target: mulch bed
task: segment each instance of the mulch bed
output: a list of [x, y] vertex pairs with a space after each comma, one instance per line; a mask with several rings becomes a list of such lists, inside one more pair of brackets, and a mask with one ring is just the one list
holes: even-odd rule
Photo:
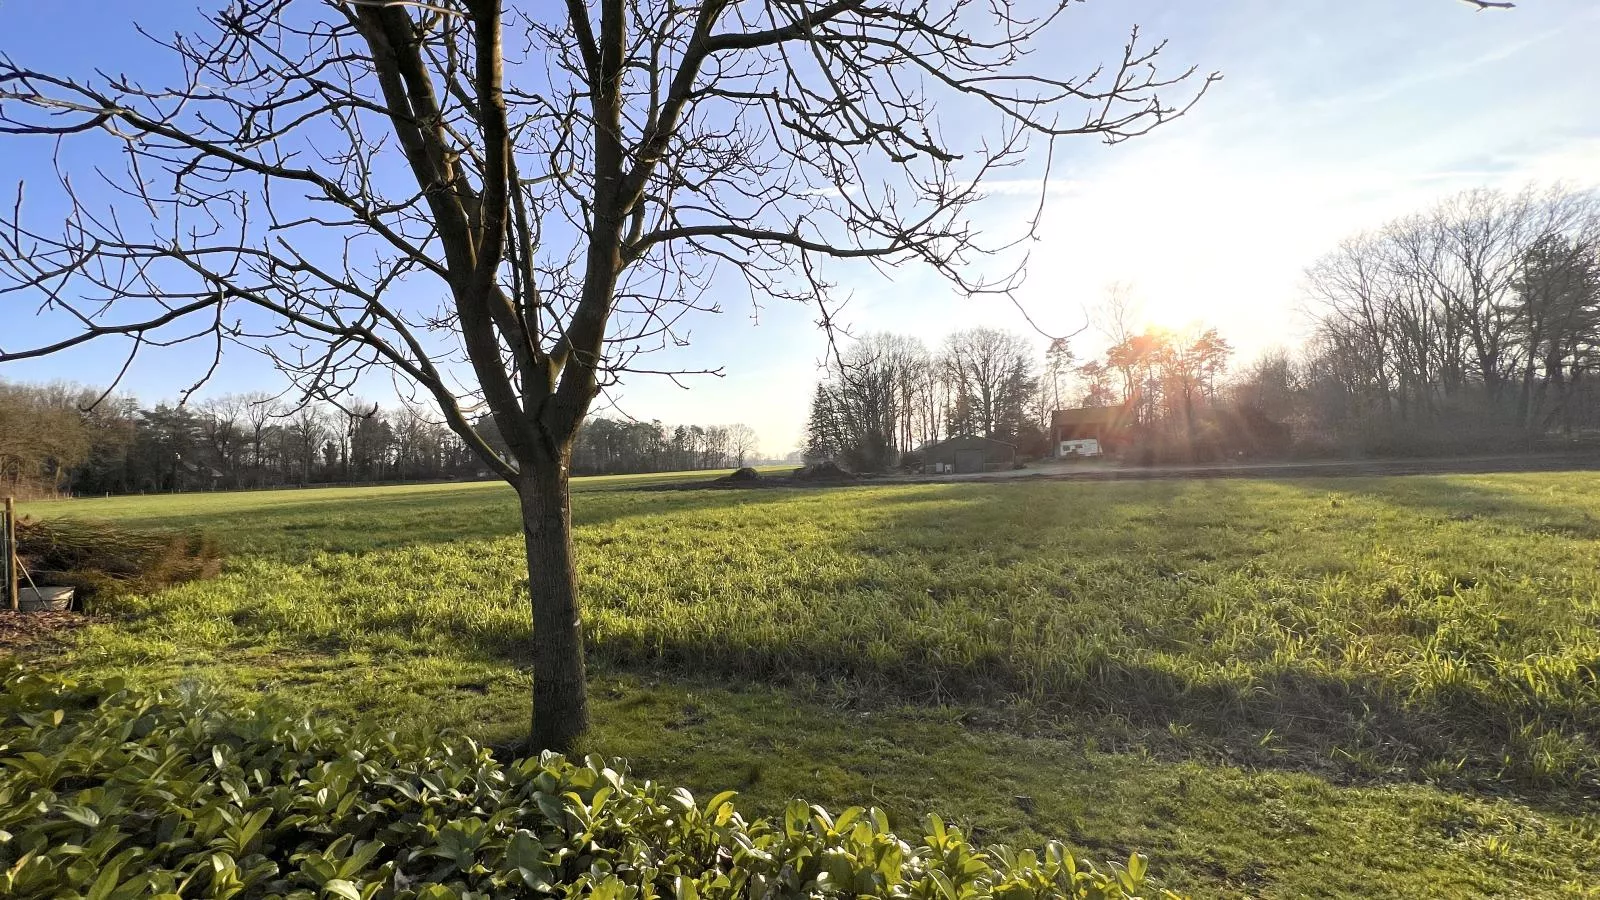
[[76, 612], [60, 611], [16, 612], [0, 609], [0, 655], [39, 648], [58, 643], [71, 630], [101, 621], [103, 617], [91, 616]]

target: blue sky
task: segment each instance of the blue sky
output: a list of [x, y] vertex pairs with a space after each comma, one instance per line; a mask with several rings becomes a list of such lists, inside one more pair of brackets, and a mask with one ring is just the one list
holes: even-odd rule
[[[1088, 140], [1062, 146], [1020, 302], [1044, 330], [1070, 333], [1113, 282], [1130, 283], [1150, 324], [1180, 327], [1196, 320], [1219, 327], [1246, 358], [1273, 345], [1294, 345], [1305, 333], [1299, 273], [1340, 238], [1468, 187], [1600, 183], [1599, 4], [1591, 0], [1525, 0], [1514, 11], [1478, 13], [1456, 0], [1351, 0], [1302, 4], [1268, 0], [1092, 0], [1073, 10], [1041, 54], [1082, 70], [1118, 51], [1127, 24], [1170, 40], [1172, 59], [1226, 75], [1189, 117], [1153, 135], [1109, 149]], [[731, 278], [723, 313], [692, 322], [692, 345], [653, 362], [690, 368], [722, 365], [726, 377], [692, 379], [686, 391], [663, 379], [637, 378], [614, 394], [626, 414], [672, 422], [749, 423], [769, 453], [786, 453], [797, 442], [824, 344], [811, 309], [770, 301], [756, 315]], [[198, 22], [191, 3], [0, 2], [0, 49], [25, 66], [79, 73], [92, 69], [159, 73], [163, 58], [132, 32], [132, 15], [158, 33]], [[1027, 331], [1020, 313], [1005, 301], [960, 298], [930, 273], [902, 267], [886, 278], [869, 267], [840, 264], [828, 271], [850, 294], [844, 320], [856, 331], [891, 330], [915, 334], [934, 345], [952, 330], [984, 323]], [[104, 382], [121, 361], [113, 351], [102, 349], [6, 367], [0, 378]], [[146, 399], [175, 394], [195, 378], [193, 359], [180, 350], [143, 360], [125, 384]], [[997, 236], [1012, 235], [1037, 198], [1003, 183], [975, 214], [980, 227]], [[209, 393], [280, 387], [265, 362], [242, 351], [230, 355]], [[0, 170], [8, 196], [18, 179], [48, 177], [43, 149], [0, 139]], [[0, 315], [0, 344], [35, 329], [31, 308], [8, 302]], [[1075, 348], [1084, 356], [1100, 349], [1088, 333]]]

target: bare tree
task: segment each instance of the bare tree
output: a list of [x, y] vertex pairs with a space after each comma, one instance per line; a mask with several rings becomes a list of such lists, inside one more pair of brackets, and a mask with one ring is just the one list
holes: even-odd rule
[[1049, 411], [1063, 408], [1062, 398], [1064, 381], [1074, 368], [1075, 357], [1068, 340], [1064, 338], [1057, 338], [1052, 340], [1045, 351], [1040, 401], [1042, 406], [1046, 408], [1046, 426]]
[[263, 392], [254, 392], [242, 396], [245, 426], [248, 430], [248, 438], [251, 451], [251, 465], [254, 470], [258, 488], [265, 485], [266, 440], [269, 430], [276, 419], [282, 416], [283, 412], [275, 395]]
[[1306, 284], [1322, 337], [1316, 358], [1328, 384], [1340, 384], [1349, 419], [1366, 429], [1410, 423], [1432, 431], [1446, 417], [1467, 434], [1495, 425], [1536, 434], [1550, 428], [1555, 411], [1569, 412], [1570, 387], [1592, 367], [1600, 258], [1600, 193], [1559, 188], [1510, 194], [1482, 188], [1449, 199], [1426, 212], [1392, 221], [1378, 231], [1351, 238], [1308, 270]]
[[[1029, 66], [1028, 50], [1069, 8], [1063, 3], [1029, 13], [1007, 0], [829, 0], [572, 1], [507, 9], [499, 0], [233, 1], [205, 34], [163, 42], [185, 74], [177, 85], [155, 88], [125, 77], [81, 79], [0, 60], [0, 133], [55, 139], [98, 131], [120, 142], [128, 164], [113, 201], [99, 209], [62, 179], [71, 212], [59, 233], [0, 215], [0, 291], [33, 297], [79, 331], [47, 346], [0, 349], [0, 361], [34, 358], [103, 338], [127, 338], [131, 352], [186, 341], [247, 345], [268, 354], [308, 397], [337, 397], [371, 367], [383, 366], [431, 398], [449, 425], [521, 498], [533, 624], [533, 741], [566, 749], [588, 724], [580, 610], [571, 544], [567, 476], [570, 445], [597, 392], [641, 366], [644, 351], [677, 341], [680, 317], [706, 306], [713, 274], [742, 278], [752, 295], [816, 302], [824, 326], [832, 322], [821, 260], [857, 257], [884, 266], [923, 262], [963, 291], [1008, 291], [1013, 277], [984, 280], [970, 268], [989, 253], [965, 218], [987, 177], [1028, 162], [1045, 179], [1054, 140], [1080, 135], [1119, 143], [1183, 114], [1212, 80], [1184, 88], [1190, 70], [1164, 77], [1155, 66], [1163, 47], [1133, 37], [1109, 65], [1067, 75], [1058, 57]], [[941, 104], [962, 109], [962, 127], [944, 130], [933, 113]], [[473, 423], [497, 428], [507, 453], [496, 453]]]
[[239, 395], [230, 394], [208, 399], [199, 405], [200, 416], [198, 422], [214, 460], [228, 478], [230, 484], [236, 486], [240, 477], [240, 457], [244, 438], [243, 423], [247, 421], [247, 400]]
[[285, 462], [298, 467], [301, 486], [309, 484], [319, 453], [333, 431], [329, 425], [329, 418], [320, 404], [309, 404], [301, 407], [290, 417], [285, 428], [286, 448], [289, 452]]
[[758, 446], [758, 436], [755, 430], [745, 423], [736, 423], [727, 427], [727, 450], [734, 456], [736, 466], [743, 467], [747, 459], [754, 453]]
[[1026, 338], [1012, 332], [984, 327], [955, 332], [946, 339], [941, 357], [941, 366], [952, 386], [954, 407], [948, 416], [951, 434], [965, 436], [980, 436], [1005, 440], [1015, 439], [1025, 418], [1025, 409], [1038, 384], [1034, 371], [1035, 351]]
[[945, 425], [942, 413], [948, 402], [949, 384], [942, 376], [934, 356], [920, 340], [910, 339], [907, 364], [901, 378], [901, 390], [905, 433], [904, 449], [913, 450], [938, 441]]
[[[1139, 320], [1143, 314], [1143, 308], [1132, 284], [1118, 281], [1108, 285], [1101, 300], [1088, 311], [1088, 320], [1102, 336], [1112, 350], [1128, 347], [1139, 331]], [[1128, 364], [1127, 355], [1112, 353], [1116, 360], [1109, 365], [1121, 378], [1121, 393], [1123, 402], [1131, 402], [1138, 392], [1139, 385], [1133, 368]]]
[[1341, 360], [1342, 367], [1350, 373], [1350, 383], [1362, 385], [1372, 412], [1378, 412], [1386, 422], [1394, 411], [1394, 385], [1392, 351], [1393, 330], [1388, 315], [1388, 278], [1393, 270], [1383, 263], [1383, 248], [1377, 237], [1364, 234], [1343, 241], [1337, 249], [1320, 260], [1306, 272], [1306, 290], [1312, 301], [1326, 311], [1318, 325], [1327, 349], [1326, 358]]

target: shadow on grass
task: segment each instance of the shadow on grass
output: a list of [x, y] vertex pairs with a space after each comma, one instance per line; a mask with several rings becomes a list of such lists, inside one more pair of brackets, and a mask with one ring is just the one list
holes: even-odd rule
[[[920, 667], [889, 668], [859, 661], [841, 662], [826, 648], [792, 647], [781, 656], [753, 653], [730, 655], [705, 644], [663, 642], [645, 654], [610, 645], [590, 651], [595, 669], [732, 685], [758, 683], [821, 694], [840, 711], [912, 704], [960, 708], [969, 727], [1034, 736], [1085, 738], [1107, 748], [1127, 743], [1179, 758], [1199, 754], [1231, 764], [1308, 772], [1360, 782], [1440, 780], [1480, 788], [1508, 782], [1556, 797], [1561, 807], [1590, 798], [1599, 787], [1593, 761], [1594, 724], [1539, 713], [1502, 699], [1466, 695], [1440, 702], [1407, 702], [1398, 687], [1375, 676], [1340, 677], [1284, 672], [1264, 673], [1244, 684], [1195, 681], [1173, 672], [1122, 660], [1108, 660], [1094, 678], [1031, 696], [1003, 665], [950, 667], [928, 654]], [[1590, 759], [1576, 767], [1543, 769], [1518, 724], [1528, 722], [1586, 736]], [[531, 660], [523, 640], [500, 645], [501, 656], [525, 667]]]
[[[1396, 509], [1537, 524], [1561, 515], [1561, 507], [1465, 478], [1309, 480], [1202, 482], [959, 484], [663, 492], [615, 490], [576, 496], [574, 524], [596, 533], [580, 540], [580, 553], [654, 529], [674, 529], [676, 543], [637, 564], [661, 568], [665, 577], [632, 585], [682, 608], [721, 601], [729, 609], [693, 610], [676, 624], [654, 620], [655, 606], [628, 613], [638, 627], [592, 639], [590, 655], [597, 668], [733, 684], [763, 682], [827, 691], [838, 708], [900, 703], [961, 706], [970, 727], [1079, 735], [1102, 744], [1130, 740], [1176, 755], [1203, 754], [1237, 763], [1375, 779], [1446, 776], [1463, 759], [1462, 777], [1491, 786], [1503, 776], [1568, 782], [1552, 792], [1593, 790], [1600, 709], [1574, 717], [1516, 701], [1514, 692], [1474, 692], [1414, 701], [1404, 680], [1374, 668], [1328, 666], [1347, 675], [1195, 655], [1170, 668], [1154, 662], [1186, 656], [1206, 635], [1192, 627], [1191, 578], [1253, 563], [1255, 528], [1284, 528], [1328, 508], [1328, 492], [1358, 495]], [[295, 559], [321, 551], [348, 553], [514, 536], [518, 526], [511, 492], [441, 490], [278, 504], [245, 522], [235, 511], [214, 518], [245, 546]], [[754, 524], [772, 531], [794, 517], [812, 516], [807, 548], [845, 560], [837, 572], [770, 573], [709, 600], [669, 568], [688, 562], [670, 553], [717, 542], [719, 516], [693, 517], [748, 505], [769, 508]], [[395, 653], [444, 652], [462, 660], [527, 665], [528, 633], [509, 616], [442, 620], [399, 606], [364, 618], [361, 626], [378, 635], [400, 635]], [[1576, 733], [1583, 748], [1543, 777], [1521, 727]], [[1095, 624], [1105, 642], [1079, 646], [1027, 639], [1040, 622]], [[738, 580], [732, 562], [695, 572], [703, 585]], [[1347, 524], [1333, 517], [1297, 539], [1330, 540]], [[1360, 536], [1328, 557], [1344, 566], [1370, 542]], [[1016, 613], [1025, 606], [1012, 591], [1028, 593], [1039, 620]], [[294, 623], [251, 622], [252, 630], [270, 632]], [[766, 589], [786, 591], [780, 603], [762, 603]], [[506, 602], [523, 611], [527, 603], [513, 587]], [[761, 552], [783, 554], [787, 541], [773, 540]], [[1234, 585], [1247, 593], [1272, 588], [1247, 581]]]
[[[1512, 794], [1532, 808], [1566, 812], [1588, 809], [1600, 784], [1593, 769], [1541, 771], [1515, 728], [1528, 712], [1506, 704], [1488, 705], [1466, 698], [1455, 704], [1412, 705], [1378, 677], [1322, 677], [1301, 673], [1271, 673], [1245, 685], [1199, 683], [1153, 667], [1121, 662], [1108, 664], [1098, 679], [1029, 699], [1009, 690], [1002, 671], [955, 671], [928, 657], [920, 676], [859, 663], [841, 664], [822, 648], [809, 659], [801, 646], [780, 658], [755, 654], [731, 656], [706, 645], [667, 642], [642, 655], [613, 646], [591, 649], [590, 671], [597, 676], [639, 676], [689, 689], [738, 690], [757, 684], [792, 693], [819, 709], [833, 710], [843, 728], [857, 715], [909, 707], [946, 709], [966, 730], [1055, 740], [1108, 751], [1136, 750], [1166, 761], [1195, 760], [1250, 769], [1307, 773], [1342, 784], [1429, 783], [1473, 795]], [[494, 659], [526, 668], [531, 661], [527, 642], [507, 635]]]
[[[1600, 712], [1553, 706], [1496, 685], [1419, 692], [1409, 681], [1369, 666], [1287, 667], [1247, 660], [1236, 670], [1223, 661], [1204, 661], [1188, 673], [1149, 663], [1175, 632], [1187, 640], [1204, 636], [1178, 627], [1087, 650], [1073, 659], [1025, 660], [995, 642], [974, 641], [977, 652], [961, 653], [960, 640], [909, 629], [885, 638], [836, 630], [784, 631], [781, 643], [715, 630], [642, 633], [594, 642], [590, 655], [598, 665], [617, 670], [803, 686], [832, 685], [840, 705], [909, 702], [967, 706], [975, 727], [1054, 730], [1104, 732], [1107, 723], [1122, 722], [1142, 740], [1181, 753], [1201, 750], [1243, 764], [1371, 779], [1464, 781], [1480, 788], [1509, 782], [1547, 794], [1560, 806], [1598, 788]], [[1194, 540], [1206, 520], [1228, 515], [1239, 486], [1167, 481], [1091, 488], [1061, 485], [1042, 495], [1031, 485], [926, 486], [887, 493], [872, 502], [881, 515], [867, 527], [833, 536], [840, 551], [895, 560], [897, 553], [971, 553], [950, 563], [956, 578], [965, 565], [1003, 567], [1036, 554], [1039, 537], [1016, 507], [1030, 503], [1042, 530], [1065, 517], [1098, 528], [1142, 527], [1161, 544], [1131, 544], [1125, 564], [1157, 563]], [[1329, 489], [1358, 494], [1392, 507], [1515, 522], [1522, 528], [1557, 520], [1577, 529], [1583, 513], [1467, 479], [1430, 477], [1387, 481], [1363, 479], [1272, 481], [1278, 497], [1310, 515]], [[868, 575], [860, 603], [883, 603], [893, 586]], [[1218, 553], [1249, 556], [1249, 548], [1228, 535], [1211, 535]], [[960, 589], [938, 594], [928, 588], [934, 603], [961, 602]], [[866, 616], [854, 620], [869, 629], [883, 624]], [[502, 645], [501, 651], [520, 656], [520, 647]], [[1173, 602], [1173, 615], [1185, 613], [1183, 602]]]
[[1534, 476], [1499, 476], [1493, 484], [1479, 476], [1464, 475], [1403, 477], [1378, 480], [1372, 479], [1321, 480], [1304, 484], [1364, 497], [1456, 522], [1483, 520], [1497, 527], [1519, 528], [1534, 533], [1551, 534], [1585, 540], [1600, 540], [1600, 519], [1551, 490], [1541, 497], [1521, 486], [1529, 483], [1519, 479], [1533, 479], [1533, 483], [1557, 488], [1561, 474], [1543, 474]]
[[[1559, 523], [1563, 534], [1582, 534], [1584, 512], [1466, 476], [1428, 477], [1265, 480], [1271, 493], [1244, 489], [1245, 482], [1175, 481], [1099, 484], [966, 484], [660, 492], [619, 490], [575, 497], [574, 524], [587, 529], [623, 525], [600, 541], [626, 540], [635, 519], [645, 528], [663, 514], [689, 516], [752, 504], [770, 508], [769, 527], [781, 528], [785, 505], [863, 490], [860, 515], [831, 522], [825, 540], [840, 556], [874, 563], [842, 581], [788, 582], [796, 607], [742, 611], [747, 620], [773, 617], [770, 630], [712, 617], [700, 628], [652, 622], [590, 641], [594, 664], [615, 670], [799, 686], [836, 685], [842, 703], [897, 702], [970, 705], [981, 710], [973, 722], [1011, 729], [1074, 727], [1073, 716], [1121, 722], [1168, 746], [1205, 748], [1237, 762], [1361, 776], [1414, 778], [1453, 770], [1484, 783], [1501, 778], [1594, 782], [1600, 715], [1543, 707], [1515, 692], [1477, 688], [1418, 694], [1407, 681], [1370, 667], [1216, 659], [1199, 653], [1168, 668], [1152, 663], [1165, 655], [1185, 656], [1207, 636], [1182, 617], [1195, 614], [1183, 581], [1198, 567], [1228, 568], [1252, 560], [1251, 528], [1317, 515], [1329, 494], [1361, 497], [1391, 508], [1453, 519], [1535, 530]], [[280, 528], [303, 517], [334, 529], [324, 540], [345, 552], [514, 535], [517, 525], [510, 494], [441, 492], [366, 499], [350, 513], [361, 526], [342, 529], [328, 501], [274, 509]], [[428, 634], [458, 646], [461, 655], [527, 664], [528, 632], [467, 623], [452, 626], [400, 608], [365, 622], [376, 633]], [[1052, 590], [1050, 584], [1000, 577], [1009, 566], [1036, 566], [1066, 552], [1065, 566], [1115, 568], [1108, 580], [1084, 582], [1030, 607], [997, 591]], [[1087, 608], [1102, 618], [1084, 643], [1033, 641], [1023, 632], [1052, 606]], [[1528, 743], [1547, 733], [1572, 737], [1565, 760], [1541, 763]], [[1046, 532], [1068, 524], [1080, 546], [1052, 546]], [[1360, 535], [1329, 558], [1346, 566], [1368, 541]], [[1303, 539], [1317, 542], [1343, 526], [1335, 518]], [[981, 630], [1024, 609], [994, 637]], [[915, 577], [897, 581], [901, 565], [925, 567]], [[818, 609], [814, 628], [790, 627]], [[1084, 613], [1069, 612], [1054, 623], [1084, 621]], [[1140, 607], [1118, 620], [1120, 603]], [[515, 589], [508, 600], [514, 608], [526, 603]], [[1272, 590], [1244, 581], [1240, 591]], [[680, 590], [670, 578], [653, 589]], [[691, 530], [717, 527], [690, 519]]]

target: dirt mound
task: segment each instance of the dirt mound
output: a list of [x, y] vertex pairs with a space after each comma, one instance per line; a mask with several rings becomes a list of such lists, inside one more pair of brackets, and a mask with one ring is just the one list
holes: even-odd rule
[[856, 484], [873, 477], [854, 474], [830, 461], [793, 470], [792, 474], [761, 473], [751, 467], [743, 467], [729, 474], [707, 480], [693, 481], [679, 481], [642, 485], [631, 489], [643, 491], [744, 490], [795, 488], [822, 488]]
[[795, 470], [794, 478], [801, 481], [832, 481], [855, 480], [858, 476], [844, 469], [830, 460], [811, 464]]
[[102, 598], [124, 593], [147, 593], [178, 583], [215, 576], [221, 570], [222, 556], [215, 544], [202, 533], [191, 531], [134, 531], [104, 522], [62, 519], [44, 520], [19, 520], [17, 534], [19, 556], [35, 583], [76, 587], [77, 599]]

